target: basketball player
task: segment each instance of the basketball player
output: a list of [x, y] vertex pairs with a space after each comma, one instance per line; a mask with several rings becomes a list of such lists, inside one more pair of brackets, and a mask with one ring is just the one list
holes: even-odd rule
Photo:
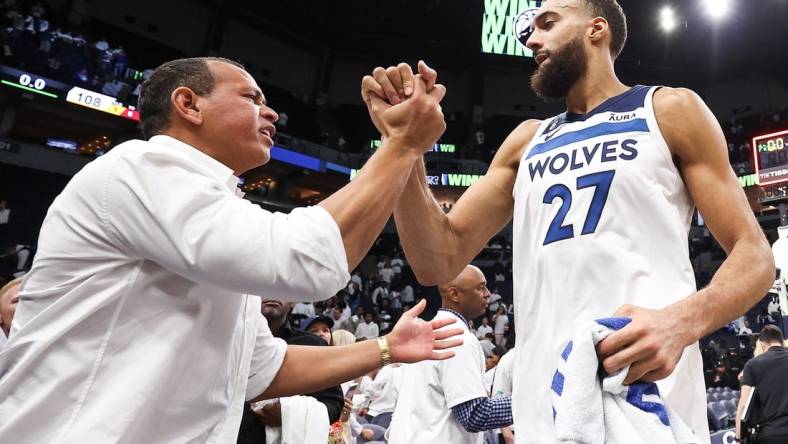
[[[704, 384], [697, 340], [738, 317], [763, 296], [773, 281], [774, 265], [770, 250], [728, 161], [724, 136], [713, 114], [696, 94], [685, 89], [622, 85], [615, 74], [614, 63], [623, 48], [627, 33], [625, 14], [615, 0], [547, 0], [536, 14], [527, 46], [534, 51], [537, 67], [530, 84], [540, 97], [565, 100], [567, 112], [545, 121], [528, 120], [516, 128], [500, 147], [486, 175], [467, 190], [448, 215], [443, 212], [428, 189], [423, 163], [416, 163], [394, 214], [407, 258], [421, 284], [432, 285], [451, 279], [513, 218], [513, 258], [515, 317], [519, 331], [529, 330], [529, 335], [518, 335], [513, 394], [515, 429], [529, 432], [518, 436], [519, 443], [551, 443], [554, 432], [549, 389], [559, 355], [578, 321], [612, 316], [628, 316], [633, 322], [601, 343], [597, 350], [608, 373], [629, 367], [627, 382], [658, 380], [662, 395], [699, 437], [708, 442]], [[687, 233], [696, 205], [728, 257], [707, 287], [697, 292], [689, 258]], [[362, 96], [402, 100], [415, 84], [406, 65], [377, 69], [362, 81]], [[419, 70], [427, 83], [434, 81], [436, 73], [420, 63]], [[378, 110], [370, 108], [374, 123]]]

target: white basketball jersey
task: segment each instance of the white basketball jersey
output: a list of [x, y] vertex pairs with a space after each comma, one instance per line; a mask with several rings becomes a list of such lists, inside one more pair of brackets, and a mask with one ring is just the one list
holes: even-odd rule
[[[575, 327], [588, 320], [610, 317], [619, 306], [629, 304], [654, 309], [665, 307], [696, 292], [693, 270], [689, 259], [688, 232], [694, 205], [655, 120], [651, 97], [658, 87], [635, 86], [621, 95], [610, 98], [587, 115], [563, 114], [543, 122], [522, 157], [514, 189], [513, 249], [514, 294], [517, 349], [513, 385], [514, 413], [518, 444], [553, 442], [553, 424], [550, 386], [561, 351], [574, 332]], [[663, 397], [705, 443], [709, 439], [702, 362], [697, 344], [688, 347], [672, 376], [658, 384]]]

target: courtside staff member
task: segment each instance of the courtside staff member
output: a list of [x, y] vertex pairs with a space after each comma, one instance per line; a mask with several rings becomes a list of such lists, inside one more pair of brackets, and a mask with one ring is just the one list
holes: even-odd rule
[[756, 444], [781, 444], [788, 443], [788, 349], [784, 348], [783, 335], [780, 329], [773, 325], [767, 325], [761, 330], [758, 340], [759, 345], [765, 352], [747, 362], [743, 370], [740, 398], [736, 420], [737, 436], [741, 437], [740, 430], [740, 422], [745, 403], [752, 389], [757, 387], [757, 395], [754, 400], [755, 418], [760, 427]]

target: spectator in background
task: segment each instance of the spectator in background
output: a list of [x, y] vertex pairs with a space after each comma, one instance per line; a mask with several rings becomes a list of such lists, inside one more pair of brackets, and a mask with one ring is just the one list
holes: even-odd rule
[[492, 313], [496, 313], [501, 306], [506, 306], [502, 302], [502, 296], [499, 294], [497, 286], [491, 294], [490, 299], [490, 304], [487, 310]]
[[489, 334], [493, 334], [493, 328], [489, 324], [489, 319], [485, 315], [481, 320], [481, 324], [476, 330], [476, 336], [481, 340]]
[[718, 362], [713, 374], [709, 386], [712, 387], [728, 387], [733, 389], [737, 386], [737, 382], [736, 378], [728, 368], [727, 363], [723, 360]]
[[405, 305], [411, 306], [414, 304], [415, 300], [414, 292], [413, 288], [410, 284], [406, 284], [402, 289], [400, 293], [403, 309]]
[[399, 254], [395, 254], [391, 260], [389, 264], [394, 273], [394, 279], [399, 280], [401, 276], [402, 270], [404, 263]]
[[505, 347], [505, 338], [506, 328], [509, 322], [508, 316], [504, 307], [499, 305], [496, 313], [493, 318], [494, 331], [495, 337], [495, 344], [502, 347]]
[[351, 276], [350, 281], [351, 282], [356, 284], [356, 289], [360, 291], [361, 290], [363, 286], [363, 282], [361, 273], [359, 270], [355, 270]]
[[473, 443], [482, 440], [481, 432], [512, 424], [511, 397], [490, 398], [484, 382], [484, 355], [468, 329], [467, 320], [479, 317], [486, 311], [489, 295], [484, 275], [478, 267], [469, 265], [450, 282], [439, 286], [442, 304], [435, 318], [455, 318], [464, 330], [464, 344], [456, 349], [454, 358], [448, 361], [405, 366], [402, 377], [406, 383], [401, 388], [390, 430], [389, 444], [428, 443]]
[[372, 311], [367, 311], [364, 315], [364, 322], [358, 325], [355, 334], [357, 339], [373, 339], [379, 337], [379, 328], [378, 324], [374, 320], [375, 316]]
[[785, 380], [788, 373], [788, 351], [784, 346], [784, 339], [781, 330], [775, 326], [767, 325], [762, 329], [758, 341], [765, 352], [749, 361], [744, 367], [739, 401], [736, 418], [736, 437], [741, 440], [741, 420], [745, 403], [753, 389], [757, 387], [757, 396], [752, 400], [757, 413], [757, 423], [760, 427], [755, 444], [783, 444], [788, 442], [788, 385]]
[[304, 320], [301, 325], [301, 329], [318, 337], [324, 340], [327, 345], [333, 345], [332, 336], [332, 330], [334, 326], [334, 320], [325, 316], [318, 316], [313, 318]]
[[358, 326], [359, 325], [364, 322], [364, 315], [365, 311], [364, 306], [358, 305], [355, 310], [355, 314], [352, 315], [347, 321], [345, 326], [348, 331], [355, 333]]
[[740, 335], [746, 335], [748, 336], [753, 334], [753, 333], [750, 327], [749, 321], [745, 320], [744, 322], [743, 320], [743, 324], [738, 333]]
[[[489, 356], [486, 357], [485, 362], [485, 371], [488, 372], [493, 369], [497, 366], [500, 360], [506, 352], [504, 348], [496, 346], [494, 347]], [[489, 382], [492, 382], [491, 378]]]
[[[266, 319], [274, 337], [282, 339], [289, 345], [326, 346], [330, 344], [331, 337], [329, 332], [327, 341], [322, 337], [302, 331], [293, 329], [288, 321], [288, 317], [293, 307], [293, 303], [263, 298], [261, 312]], [[261, 407], [256, 407], [249, 403], [244, 403], [244, 411], [238, 437], [238, 444], [257, 444], [266, 442], [266, 426], [273, 427], [280, 427], [282, 423], [281, 403], [277, 400], [273, 402], [263, 402]], [[325, 406], [328, 413], [329, 424], [339, 420], [344, 404], [341, 387], [335, 386], [330, 388], [305, 395], [314, 398]], [[312, 326], [307, 322], [306, 327]], [[316, 321], [321, 318], [311, 319]]]
[[398, 365], [388, 365], [379, 370], [372, 383], [365, 388], [365, 393], [368, 397], [369, 402], [365, 412], [365, 417], [369, 423], [380, 426], [384, 428], [388, 428], [396, 405], [400, 387], [401, 385], [402, 367]]
[[389, 264], [387, 260], [382, 268], [380, 268], [378, 272], [379, 280], [384, 282], [390, 285], [395, 275], [394, 271]]
[[309, 302], [298, 302], [293, 306], [292, 310], [292, 314], [296, 315], [300, 315], [304, 317], [309, 318], [316, 316], [315, 308], [313, 303]]
[[485, 356], [486, 357], [490, 356], [492, 352], [495, 347], [495, 341], [493, 333], [486, 333], [484, 337], [480, 341], [480, 345], [482, 349]]
[[19, 299], [19, 290], [23, 280], [24, 276], [20, 276], [4, 285], [0, 291], [0, 351], [2, 350], [9, 336], [12, 322]]
[[773, 296], [771, 300], [768, 305], [767, 309], [769, 313], [775, 322], [779, 323], [782, 317], [781, 308], [780, 309], [779, 299], [777, 296]]
[[380, 305], [382, 299], [388, 298], [389, 289], [388, 291], [388, 282], [384, 281], [385, 280], [380, 280], [377, 287], [373, 291], [371, 297], [371, 301], [374, 306]]

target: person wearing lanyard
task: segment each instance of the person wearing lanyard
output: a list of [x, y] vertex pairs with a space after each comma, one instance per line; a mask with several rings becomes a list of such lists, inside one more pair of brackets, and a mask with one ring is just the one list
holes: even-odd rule
[[372, 98], [369, 106], [384, 108], [376, 117], [385, 140], [354, 181], [313, 207], [295, 210], [288, 215], [268, 212], [240, 197], [238, 176], [270, 160], [277, 117], [254, 80], [238, 63], [218, 58], [195, 58], [170, 61], [157, 68], [143, 85], [139, 101], [143, 139], [122, 143], [78, 172], [50, 206], [40, 232], [38, 254], [20, 292], [20, 300], [7, 342], [0, 359], [0, 442], [131, 442], [136, 443], [235, 442], [245, 402], [313, 392], [347, 381], [388, 363], [448, 358], [435, 350], [457, 345], [460, 328], [434, 333], [451, 320], [425, 322], [415, 318], [426, 305], [424, 301], [405, 314], [387, 337], [343, 347], [290, 346], [273, 336], [261, 312], [261, 294], [286, 300], [323, 301], [347, 285], [350, 270], [362, 260], [391, 214], [412, 166], [436, 141], [445, 127], [439, 104], [445, 89], [426, 91], [423, 80], [414, 85], [418, 99], [392, 107]]
[[455, 349], [455, 356], [452, 360], [440, 362], [425, 362], [404, 366], [402, 380], [408, 383], [401, 386], [389, 432], [389, 444], [448, 442], [455, 444], [480, 444], [483, 439], [483, 431], [512, 425], [511, 396], [490, 398], [484, 382], [484, 355], [480, 346], [467, 325], [467, 320], [479, 317], [486, 311], [489, 295], [484, 275], [478, 267], [468, 265], [454, 280], [438, 287], [443, 303], [434, 319], [456, 319], [464, 331], [464, 345]]

